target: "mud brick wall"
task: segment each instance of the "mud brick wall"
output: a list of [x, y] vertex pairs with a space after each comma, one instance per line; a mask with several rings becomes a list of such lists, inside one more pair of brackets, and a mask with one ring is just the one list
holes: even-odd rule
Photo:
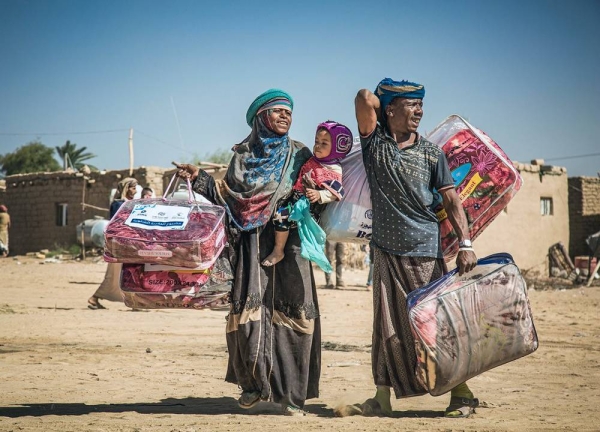
[[[76, 226], [85, 220], [100, 217], [108, 219], [109, 198], [111, 191], [122, 178], [129, 176], [129, 170], [93, 172], [86, 176], [81, 173], [69, 172], [39, 173], [16, 175], [5, 177], [6, 188], [1, 200], [7, 205], [11, 219], [11, 227], [9, 233], [11, 255], [23, 254], [44, 249], [54, 249], [59, 246], [67, 248], [74, 244], [78, 244]], [[142, 187], [149, 186], [154, 190], [157, 196], [161, 196], [163, 189], [163, 175], [166, 169], [154, 167], [142, 167], [134, 170], [132, 177], [136, 178]], [[66, 203], [66, 225], [60, 226], [59, 208]], [[82, 202], [88, 205], [83, 207]]]
[[588, 177], [573, 177], [568, 179], [569, 189], [570, 240], [569, 251], [571, 257], [590, 255], [590, 250], [585, 240], [590, 235], [600, 231], [600, 178]]
[[[474, 242], [474, 247], [478, 257], [500, 252], [507, 252], [511, 254], [522, 271], [526, 271], [531, 275], [547, 275], [549, 271], [548, 250], [554, 243], [561, 242], [567, 247], [569, 243], [568, 186], [567, 170], [563, 167], [528, 164], [515, 162], [514, 165], [523, 179], [523, 185], [508, 205]], [[541, 197], [551, 198], [553, 202], [553, 215], [541, 215], [540, 202]]]

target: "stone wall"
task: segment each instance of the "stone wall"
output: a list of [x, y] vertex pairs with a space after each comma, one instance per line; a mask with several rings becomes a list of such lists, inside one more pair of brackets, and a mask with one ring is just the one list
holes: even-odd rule
[[[501, 252], [509, 252], [514, 258], [516, 263], [520, 268], [534, 274], [549, 275], [548, 249], [552, 245], [561, 241], [568, 248], [569, 239], [568, 182], [566, 168], [543, 165], [514, 163], [523, 178], [523, 184], [520, 190], [508, 205], [475, 241], [474, 246], [478, 257], [483, 257], [492, 253]], [[552, 198], [553, 206], [553, 215], [541, 215], [540, 198]]]
[[5, 180], [1, 179], [3, 180], [0, 180], [0, 204], [5, 204], [6, 191]]
[[570, 236], [569, 251], [572, 258], [576, 256], [585, 256], [590, 254], [590, 250], [585, 240], [590, 235], [600, 231], [600, 178], [588, 177], [573, 177], [568, 179], [569, 189], [569, 200]]
[[[93, 172], [85, 176], [81, 173], [64, 172], [23, 174], [10, 176], [5, 178], [6, 188], [2, 200], [7, 206], [11, 215], [10, 244], [11, 255], [22, 254], [43, 249], [54, 249], [59, 246], [67, 248], [72, 245], [79, 243], [76, 234], [76, 226], [85, 220], [97, 217], [108, 218], [109, 199], [111, 191], [122, 178], [129, 176], [129, 170]], [[155, 167], [142, 167], [134, 170], [132, 177], [136, 178], [142, 187], [150, 186], [158, 196], [162, 195], [164, 169]], [[59, 212], [66, 206], [66, 225], [61, 226]]]

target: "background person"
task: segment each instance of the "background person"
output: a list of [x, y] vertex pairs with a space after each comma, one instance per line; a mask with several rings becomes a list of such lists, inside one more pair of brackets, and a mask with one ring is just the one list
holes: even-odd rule
[[8, 256], [9, 250], [9, 230], [11, 223], [10, 215], [9, 215], [7, 207], [4, 205], [0, 205], [0, 256], [4, 257]]
[[[106, 309], [99, 301], [100, 299], [118, 302], [123, 302], [123, 297], [119, 285], [122, 263], [108, 263], [104, 279], [100, 286], [88, 300], [88, 308], [93, 310]], [[137, 190], [138, 183], [136, 179], [132, 178], [125, 178], [118, 183], [117, 190], [114, 196], [114, 199], [110, 206], [109, 215], [111, 220], [123, 203], [134, 198]]]
[[373, 255], [373, 250], [369, 245], [365, 245], [365, 247], [366, 255], [365, 260], [368, 266], [369, 270], [367, 278], [366, 286], [367, 290], [371, 290], [373, 281], [374, 264], [373, 263], [374, 260]]
[[341, 242], [334, 242], [326, 241], [326, 256], [335, 269], [335, 286], [332, 280], [332, 273], [325, 273], [326, 289], [336, 289], [344, 288], [346, 285], [343, 279], [343, 274], [345, 255], [345, 244]]
[[154, 196], [154, 192], [152, 188], [148, 187], [144, 187], [141, 192], [141, 199], [146, 199], [153, 198]]

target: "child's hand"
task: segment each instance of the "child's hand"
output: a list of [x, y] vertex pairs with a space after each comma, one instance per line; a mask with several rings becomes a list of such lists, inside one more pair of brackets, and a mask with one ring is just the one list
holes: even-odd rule
[[302, 178], [303, 186], [306, 188], [310, 188], [314, 189], [316, 187], [316, 183], [314, 181], [311, 177], [312, 170], [311, 170], [304, 174], [304, 176]]
[[320, 195], [319, 191], [312, 189], [307, 188], [305, 191], [305, 194], [310, 203], [314, 203], [319, 201]]

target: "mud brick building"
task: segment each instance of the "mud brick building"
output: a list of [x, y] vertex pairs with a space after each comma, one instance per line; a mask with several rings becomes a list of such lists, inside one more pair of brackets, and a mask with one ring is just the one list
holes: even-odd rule
[[577, 256], [587, 256], [591, 252], [585, 240], [590, 235], [600, 231], [600, 177], [572, 177], [568, 179], [569, 191], [569, 203], [570, 233], [569, 252], [572, 257]]
[[[129, 176], [129, 170], [92, 172], [88, 176], [78, 172], [60, 171], [62, 172], [22, 174], [5, 177], [5, 191], [0, 193], [1, 201], [7, 205], [11, 217], [10, 240], [10, 254], [15, 255], [45, 249], [53, 249], [59, 246], [67, 248], [77, 243], [76, 226], [85, 220], [98, 216], [108, 218], [109, 199], [111, 191], [122, 178]], [[132, 177], [136, 178], [143, 187], [148, 186], [154, 189], [158, 196], [162, 195], [164, 181], [163, 177], [166, 168], [142, 167], [133, 171]]]
[[475, 241], [473, 246], [479, 258], [496, 252], [507, 252], [511, 254], [520, 268], [533, 274], [548, 275], [549, 271], [548, 248], [559, 241], [568, 247], [570, 243], [569, 216], [569, 185], [566, 168], [544, 165], [542, 160], [535, 160], [532, 164], [514, 163], [515, 168], [519, 171], [524, 181], [520, 190], [508, 205]]

